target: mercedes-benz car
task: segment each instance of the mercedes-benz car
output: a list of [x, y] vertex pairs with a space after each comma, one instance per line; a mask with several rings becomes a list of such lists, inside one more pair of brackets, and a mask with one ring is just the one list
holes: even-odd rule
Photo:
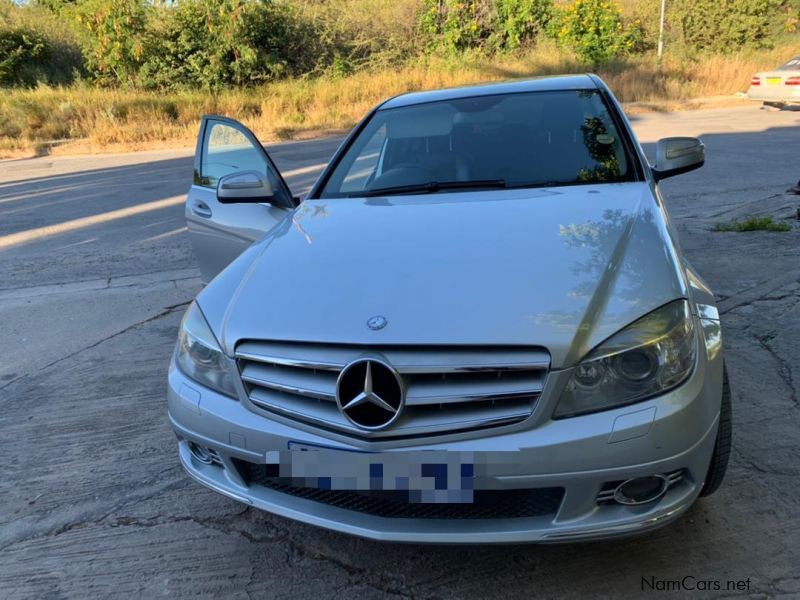
[[800, 56], [796, 56], [774, 70], [756, 73], [752, 76], [747, 95], [749, 99], [762, 101], [767, 106], [781, 107], [790, 104], [800, 104]]
[[597, 76], [583, 74], [405, 94], [377, 105], [348, 135], [303, 201], [294, 195], [257, 138], [240, 123], [217, 115], [203, 118], [186, 209], [188, 228], [206, 285], [185, 313], [169, 371], [168, 407], [182, 465], [201, 484], [248, 505], [314, 525], [378, 540], [441, 543], [551, 542], [612, 537], [646, 531], [672, 521], [721, 484], [730, 451], [731, 410], [718, 311], [713, 294], [682, 253], [659, 190], [661, 180], [702, 166], [705, 146], [696, 138], [661, 139], [651, 166], [613, 94]]

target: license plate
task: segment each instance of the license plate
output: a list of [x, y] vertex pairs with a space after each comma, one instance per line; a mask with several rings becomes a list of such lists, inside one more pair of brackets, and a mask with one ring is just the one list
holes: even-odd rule
[[775, 77], [771, 78], [767, 78], [765, 82], [769, 85], [779, 85], [782, 83], [783, 79], [779, 77]]
[[407, 502], [416, 503], [473, 503], [475, 469], [473, 452], [429, 451], [359, 452], [290, 442], [289, 450], [266, 452], [266, 463], [277, 467], [279, 478], [294, 486], [330, 490], [339, 490], [373, 492], [387, 492]]

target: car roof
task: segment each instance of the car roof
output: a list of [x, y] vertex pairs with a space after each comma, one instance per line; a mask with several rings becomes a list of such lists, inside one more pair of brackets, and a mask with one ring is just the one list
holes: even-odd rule
[[550, 91], [593, 90], [599, 89], [599, 79], [595, 76], [587, 74], [581, 75], [563, 75], [531, 78], [522, 80], [515, 80], [426, 91], [406, 93], [392, 98], [380, 105], [379, 110], [455, 99], [514, 93]]

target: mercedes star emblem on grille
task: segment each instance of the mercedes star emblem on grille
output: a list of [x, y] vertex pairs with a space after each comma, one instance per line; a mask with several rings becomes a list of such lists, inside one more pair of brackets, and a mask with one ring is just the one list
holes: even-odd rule
[[370, 358], [362, 358], [348, 364], [339, 375], [336, 390], [336, 398], [340, 411], [350, 422], [363, 429], [374, 430], [384, 428], [396, 420], [400, 414], [404, 400], [403, 384], [396, 370], [382, 361]]

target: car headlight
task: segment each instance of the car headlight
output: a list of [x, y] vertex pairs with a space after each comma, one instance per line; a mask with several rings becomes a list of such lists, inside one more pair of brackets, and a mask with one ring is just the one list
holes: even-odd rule
[[181, 323], [176, 350], [176, 363], [185, 375], [203, 385], [236, 399], [237, 394], [221, 348], [212, 332], [196, 302], [192, 302], [185, 314]]
[[666, 391], [682, 383], [691, 373], [695, 363], [696, 347], [692, 315], [687, 300], [679, 300], [661, 307], [631, 324], [601, 344], [586, 356], [575, 368], [563, 392], [553, 418], [572, 416], [603, 410], [636, 402]]

